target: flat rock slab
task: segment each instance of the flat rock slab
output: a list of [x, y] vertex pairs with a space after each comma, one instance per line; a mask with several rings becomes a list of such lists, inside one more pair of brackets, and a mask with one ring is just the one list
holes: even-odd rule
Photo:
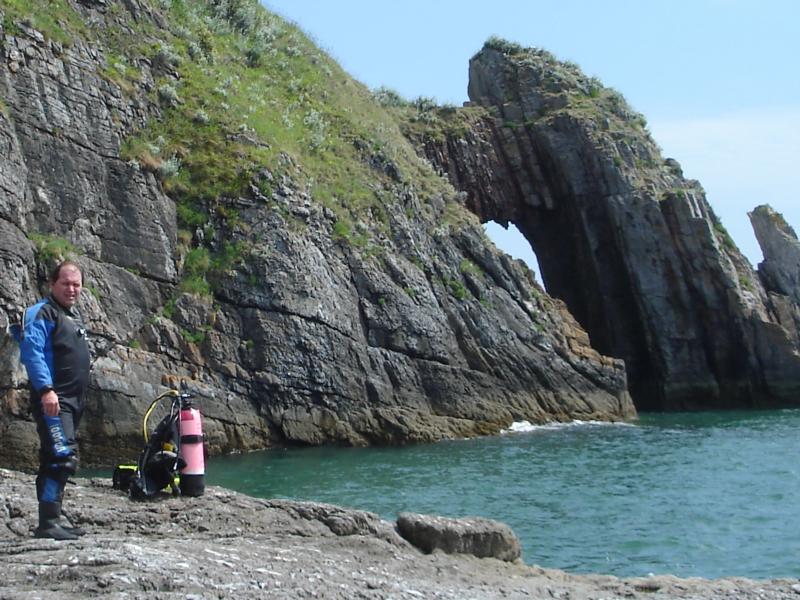
[[444, 517], [403, 512], [398, 515], [397, 528], [400, 535], [416, 547], [427, 553], [440, 550], [448, 554], [470, 554], [480, 558], [489, 557], [511, 562], [521, 558], [521, 546], [518, 538], [510, 527], [500, 522], [484, 518], [474, 517], [454, 519]]
[[398, 535], [395, 524], [371, 513], [319, 503], [258, 499], [211, 485], [200, 498], [165, 497], [146, 502], [134, 502], [112, 488], [109, 479], [78, 479], [66, 489], [65, 506], [72, 521], [89, 532], [77, 541], [59, 542], [32, 538], [37, 513], [33, 476], [0, 469], [0, 600], [83, 600], [100, 597], [149, 600], [276, 599], [320, 598], [341, 600], [364, 599], [418, 600], [423, 599], [480, 600], [536, 598], [656, 600], [683, 599], [775, 600], [800, 597], [798, 580], [755, 581], [746, 579], [706, 580], [660, 576], [625, 580], [603, 575], [572, 575], [562, 571], [464, 554], [423, 553]]

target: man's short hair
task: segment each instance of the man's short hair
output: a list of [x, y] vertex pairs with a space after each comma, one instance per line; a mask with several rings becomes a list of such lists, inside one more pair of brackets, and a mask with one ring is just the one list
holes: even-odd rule
[[57, 265], [53, 270], [50, 275], [49, 280], [51, 284], [57, 282], [60, 276], [61, 270], [66, 267], [71, 267], [78, 271], [82, 276], [82, 272], [78, 264], [73, 261], [69, 260], [65, 260]]

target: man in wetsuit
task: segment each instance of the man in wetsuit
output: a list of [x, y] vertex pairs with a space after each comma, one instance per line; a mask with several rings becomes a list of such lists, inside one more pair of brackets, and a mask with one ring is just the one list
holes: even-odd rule
[[65, 261], [54, 270], [50, 278], [51, 295], [25, 310], [20, 347], [20, 358], [28, 372], [31, 394], [31, 406], [40, 439], [40, 465], [36, 481], [36, 490], [39, 503], [39, 524], [35, 532], [36, 537], [71, 540], [84, 533], [81, 529], [60, 524], [61, 504], [66, 483], [77, 468], [77, 448], [76, 433], [84, 408], [84, 397], [88, 386], [90, 359], [85, 328], [75, 305], [79, 299], [82, 286], [82, 274], [78, 266], [70, 261]]

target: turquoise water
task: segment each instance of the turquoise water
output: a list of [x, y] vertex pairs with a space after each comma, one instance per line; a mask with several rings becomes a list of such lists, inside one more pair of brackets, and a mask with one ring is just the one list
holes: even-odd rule
[[486, 438], [398, 448], [313, 448], [269, 451], [211, 459], [206, 481], [261, 497], [320, 501], [371, 511], [391, 520], [401, 511], [460, 516], [479, 515], [508, 523], [522, 540], [524, 562], [576, 572], [596, 572], [625, 576], [666, 573], [705, 577], [742, 576], [761, 578], [800, 576], [800, 468], [800, 410], [749, 413], [698, 413], [643, 416], [635, 425], [579, 424]]

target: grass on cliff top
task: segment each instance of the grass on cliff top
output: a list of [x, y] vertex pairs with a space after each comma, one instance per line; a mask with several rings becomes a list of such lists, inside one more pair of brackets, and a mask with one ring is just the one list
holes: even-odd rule
[[[566, 109], [573, 114], [581, 114], [592, 118], [603, 117], [610, 118], [612, 127], [623, 128], [628, 126], [642, 130], [646, 130], [647, 122], [644, 116], [632, 109], [622, 94], [613, 88], [604, 86], [599, 78], [586, 75], [575, 62], [559, 60], [553, 53], [540, 48], [528, 47], [493, 36], [486, 41], [483, 48], [499, 51], [519, 65], [534, 67], [539, 76], [538, 86], [542, 94], [563, 95], [568, 103]], [[539, 116], [544, 116], [548, 113], [544, 112]]]
[[[391, 183], [390, 170], [395, 180], [422, 185], [423, 191], [436, 192], [443, 184], [413, 152], [396, 125], [372, 99], [369, 91], [342, 71], [336, 63], [317, 49], [300, 30], [271, 14], [253, 0], [223, 3], [173, 1], [162, 2], [169, 17], [171, 31], [149, 31], [152, 40], [148, 48], [118, 35], [115, 53], [128, 59], [112, 76], [129, 78], [127, 66], [135, 63], [135, 53], [143, 53], [155, 64], [168, 65], [156, 82], [152, 97], [163, 107], [163, 116], [126, 140], [123, 156], [159, 172], [169, 193], [188, 202], [247, 195], [247, 187], [265, 167], [277, 181], [284, 174], [311, 193], [312, 197], [345, 218], [357, 220], [367, 211], [383, 205], [378, 190]], [[273, 184], [261, 179], [262, 192], [269, 197]]]
[[409, 101], [404, 99], [392, 89], [380, 88], [373, 92], [374, 99], [390, 113], [398, 122], [402, 131], [409, 139], [441, 143], [448, 139], [463, 138], [478, 120], [488, 115], [488, 111], [484, 107], [478, 106], [458, 107], [451, 105], [439, 106], [433, 98], [422, 97]]
[[[168, 192], [186, 206], [198, 203], [204, 206], [215, 199], [245, 195], [256, 174], [267, 168], [277, 181], [284, 173], [343, 218], [358, 220], [365, 212], [382, 205], [384, 198], [378, 191], [395, 183], [416, 187], [421, 195], [446, 193], [446, 186], [414, 152], [395, 123], [364, 88], [314, 45], [297, 27], [268, 12], [257, 0], [152, 0], [134, 19], [123, 2], [110, 3], [101, 22], [88, 25], [66, 0], [11, 0], [3, 3], [2, 12], [5, 33], [19, 31], [19, 23], [29, 23], [45, 35], [66, 44], [79, 37], [99, 46], [106, 64], [102, 74], [126, 93], [134, 94], [144, 85], [140, 61], [149, 61], [157, 78], [149, 97], [162, 106], [162, 118], [133, 133], [123, 143], [122, 156], [158, 174]], [[149, 8], [165, 17], [166, 29], [146, 17]], [[270, 196], [271, 184], [263, 181], [265, 195]]]
[[47, 38], [65, 45], [70, 45], [75, 36], [86, 36], [87, 28], [82, 18], [70, 5], [66, 0], [3, 0], [0, 10], [2, 17], [2, 23], [4, 34], [19, 35], [22, 31], [20, 24], [26, 25], [39, 31]]
[[[105, 64], [100, 74], [132, 97], [146, 92], [151, 102], [159, 105], [161, 116], [130, 134], [121, 147], [121, 156], [156, 174], [177, 204], [184, 269], [184, 286], [206, 296], [209, 282], [222, 267], [237, 264], [239, 256], [228, 259], [195, 252], [198, 243], [188, 231], [224, 226], [223, 239], [229, 239], [238, 217], [230, 198], [252, 196], [248, 186], [255, 183], [269, 200], [276, 187], [287, 181], [336, 213], [336, 238], [363, 249], [371, 232], [386, 232], [396, 190], [413, 190], [422, 199], [429, 223], [435, 221], [424, 201], [426, 197], [453, 195], [451, 186], [418, 157], [395, 121], [363, 85], [355, 81], [293, 25], [268, 12], [255, 0], [154, 0], [141, 7], [135, 20], [124, 2], [109, 3], [101, 21], [89, 25], [65, 0], [60, 0], [57, 20], [45, 19], [53, 3], [43, 0], [16, 0], [2, 16], [10, 25], [28, 19], [47, 36], [62, 40], [83, 39], [99, 50]], [[155, 81], [150, 85], [142, 65], [148, 64]], [[164, 20], [147, 16], [158, 12]]]
[[[485, 44], [481, 52], [490, 51], [500, 52], [507, 60], [506, 97], [501, 102], [514, 102], [531, 90], [519, 90], [519, 81], [533, 86], [541, 101], [541, 107], [537, 115], [528, 115], [525, 122], [505, 121], [502, 126], [511, 129], [524, 128], [542, 122], [559, 127], [558, 121], [564, 119], [580, 122], [587, 133], [592, 136], [615, 167], [623, 169], [630, 180], [637, 181], [639, 186], [646, 187], [665, 178], [673, 180], [673, 185], [679, 185], [678, 179], [662, 158], [660, 149], [648, 129], [646, 118], [632, 108], [620, 92], [604, 85], [597, 77], [588, 76], [573, 62], [560, 60], [547, 50], [527, 47], [493, 36]], [[517, 77], [514, 73], [523, 71], [525, 75]]]

